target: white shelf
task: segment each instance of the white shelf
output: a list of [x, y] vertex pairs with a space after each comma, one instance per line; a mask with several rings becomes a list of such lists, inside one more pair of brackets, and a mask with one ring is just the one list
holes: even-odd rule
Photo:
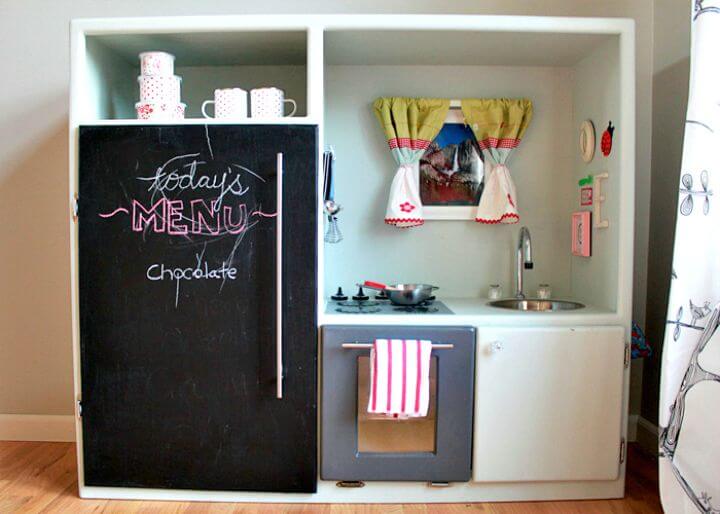
[[318, 125], [320, 120], [310, 117], [283, 117], [285, 118], [267, 119], [260, 119], [250, 118], [235, 120], [209, 119], [201, 118], [188, 118], [180, 120], [151, 120], [129, 119], [95, 119], [81, 120], [77, 125], [126, 126], [141, 126], [145, 125], [149, 126], [162, 125]]

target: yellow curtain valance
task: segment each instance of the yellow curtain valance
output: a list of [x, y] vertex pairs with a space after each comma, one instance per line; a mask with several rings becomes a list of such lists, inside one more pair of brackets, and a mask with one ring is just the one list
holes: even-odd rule
[[470, 126], [474, 133], [481, 149], [492, 148], [515, 148], [522, 138], [532, 118], [533, 110], [532, 102], [528, 99], [466, 99], [461, 101], [461, 107], [466, 123]]
[[[434, 98], [383, 97], [377, 99], [373, 105], [375, 114], [381, 125], [391, 148], [406, 147], [417, 149], [417, 144], [432, 141], [444, 124], [450, 105], [450, 100]], [[533, 112], [532, 102], [528, 99], [514, 99], [501, 98], [497, 99], [461, 99], [461, 108], [466, 122], [471, 128], [481, 146], [514, 148], [522, 138], [532, 118]]]
[[387, 141], [391, 148], [409, 148], [415, 150], [425, 149], [442, 128], [451, 102], [446, 99], [394, 97], [383, 97], [376, 100], [373, 105], [375, 114], [383, 128]]

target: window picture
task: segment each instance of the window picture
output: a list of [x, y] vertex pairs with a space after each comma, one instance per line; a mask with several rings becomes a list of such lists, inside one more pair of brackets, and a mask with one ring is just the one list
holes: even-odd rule
[[420, 194], [423, 205], [430, 206], [477, 206], [483, 189], [483, 163], [480, 150], [471, 129], [463, 123], [446, 123], [425, 152], [419, 163], [420, 175]]

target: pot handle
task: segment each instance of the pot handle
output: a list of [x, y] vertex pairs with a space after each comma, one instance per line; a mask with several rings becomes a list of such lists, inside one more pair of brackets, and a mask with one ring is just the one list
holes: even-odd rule
[[364, 287], [367, 287], [371, 289], [379, 290], [383, 290], [388, 289], [387, 285], [382, 283], [371, 281], [367, 281], [367, 280], [362, 284], [360, 284]]

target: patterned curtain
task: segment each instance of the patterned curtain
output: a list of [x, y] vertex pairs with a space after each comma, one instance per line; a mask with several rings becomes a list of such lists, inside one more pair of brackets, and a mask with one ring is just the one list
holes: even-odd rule
[[690, 85], [683, 149], [672, 275], [662, 361], [662, 376], [660, 406], [660, 478], [663, 507], [668, 514], [696, 512], [720, 513], [720, 333], [717, 329], [720, 318], [720, 208], [713, 193], [718, 180], [720, 151], [720, 67], [717, 62], [720, 45], [720, 7], [703, 0], [692, 0], [692, 39]]
[[531, 120], [533, 111], [531, 101], [526, 99], [468, 99], [460, 101], [466, 123], [472, 128], [483, 155], [484, 165], [484, 187], [474, 221], [487, 224], [506, 223], [516, 223], [519, 218], [515, 185], [506, 164], [511, 153], [519, 144]]
[[442, 128], [449, 108], [450, 100], [415, 98], [391, 97], [377, 99], [374, 103], [374, 111], [382, 126], [393, 156], [399, 166], [392, 183], [385, 218], [385, 223], [404, 228], [422, 225], [424, 221], [423, 210], [419, 192], [419, 159]]

